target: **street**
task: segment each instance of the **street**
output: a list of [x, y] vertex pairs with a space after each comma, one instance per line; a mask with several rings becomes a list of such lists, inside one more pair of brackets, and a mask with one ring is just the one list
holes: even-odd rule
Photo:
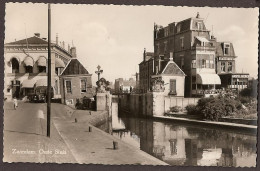
[[[137, 164], [160, 165], [167, 165], [167, 164], [144, 152], [139, 149], [132, 146], [111, 135], [106, 133], [99, 129], [94, 127], [91, 124], [97, 123], [107, 117], [107, 111], [92, 111], [90, 116], [90, 111], [84, 110], [74, 110], [65, 105], [54, 103], [51, 104], [51, 136], [49, 139], [46, 135], [46, 103], [29, 103], [19, 101], [17, 110], [13, 110], [13, 102], [5, 102], [4, 107], [4, 162], [11, 162], [58, 163], [83, 163], [88, 164], [92, 163], [97, 164]], [[119, 149], [113, 151], [113, 140], [118, 142]], [[42, 110], [44, 115], [43, 119], [39, 118], [39, 110]], [[90, 133], [88, 129], [90, 125], [93, 129]], [[75, 118], [77, 118], [77, 123], [75, 123]]]
[[[51, 138], [46, 138], [46, 103], [29, 103], [19, 102], [17, 110], [14, 110], [12, 102], [5, 102], [4, 107], [4, 161], [7, 162], [48, 162], [65, 163], [63, 162], [71, 163], [75, 162], [75, 159], [58, 133], [55, 127], [51, 124]], [[52, 119], [59, 118], [64, 119], [66, 114], [65, 108], [59, 108], [60, 104], [52, 104]], [[39, 118], [38, 110], [42, 110], [44, 118]], [[62, 152], [67, 154], [61, 154]]]

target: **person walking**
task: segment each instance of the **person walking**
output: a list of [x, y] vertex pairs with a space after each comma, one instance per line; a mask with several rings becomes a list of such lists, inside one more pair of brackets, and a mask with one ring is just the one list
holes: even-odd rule
[[15, 96], [13, 99], [14, 107], [15, 111], [18, 106], [18, 102]]

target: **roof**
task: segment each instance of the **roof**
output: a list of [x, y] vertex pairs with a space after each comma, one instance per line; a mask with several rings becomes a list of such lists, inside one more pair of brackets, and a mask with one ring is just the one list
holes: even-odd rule
[[174, 61], [169, 61], [163, 70], [160, 74], [162, 75], [166, 74], [167, 75], [179, 75], [186, 76], [186, 75], [178, 66]]
[[25, 39], [19, 40], [14, 42], [6, 43], [6, 45], [14, 45], [23, 44], [27, 44], [28, 41], [28, 44], [48, 44], [48, 41], [42, 39], [36, 36], [32, 36], [34, 37], [27, 38], [27, 40]]
[[[216, 45], [216, 56], [231, 56], [236, 57], [234, 49], [233, 44], [229, 42], [217, 42]], [[230, 43], [230, 54], [228, 55], [224, 55], [224, 51], [223, 46], [224, 43]]]
[[61, 74], [60, 73], [61, 77], [63, 75], [74, 75], [85, 74], [89, 74], [89, 73], [84, 66], [80, 63], [78, 59], [74, 58], [72, 59], [71, 59], [65, 67]]

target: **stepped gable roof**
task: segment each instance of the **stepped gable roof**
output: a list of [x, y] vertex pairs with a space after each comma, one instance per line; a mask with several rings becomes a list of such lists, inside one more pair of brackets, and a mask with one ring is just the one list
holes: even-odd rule
[[71, 59], [65, 67], [61, 74], [60, 73], [61, 77], [63, 75], [76, 75], [85, 74], [89, 74], [89, 73], [85, 67], [80, 63], [78, 59], [74, 58], [72, 59]]
[[160, 74], [163, 75], [177, 75], [186, 76], [186, 75], [179, 67], [174, 61], [169, 61], [165, 67]]
[[28, 41], [28, 44], [48, 44], [48, 41], [44, 40], [43, 39], [36, 36], [32, 36], [34, 37], [27, 38], [27, 40], [25, 39], [19, 40], [14, 42], [6, 43], [6, 45], [14, 45], [23, 44], [27, 44]]

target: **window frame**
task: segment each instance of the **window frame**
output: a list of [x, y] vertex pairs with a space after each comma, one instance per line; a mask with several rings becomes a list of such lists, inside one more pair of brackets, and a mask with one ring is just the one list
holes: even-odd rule
[[[65, 80], [65, 88], [67, 95], [68, 93], [72, 94], [72, 85], [71, 80]], [[70, 91], [68, 91], [67, 81], [68, 82], [70, 82]]]
[[[80, 87], [81, 93], [86, 93], [87, 91], [87, 80], [85, 79], [80, 79]], [[85, 87], [84, 85], [85, 90], [83, 92], [83, 86], [82, 88], [83, 84], [82, 85], [83, 80], [85, 84]]]

